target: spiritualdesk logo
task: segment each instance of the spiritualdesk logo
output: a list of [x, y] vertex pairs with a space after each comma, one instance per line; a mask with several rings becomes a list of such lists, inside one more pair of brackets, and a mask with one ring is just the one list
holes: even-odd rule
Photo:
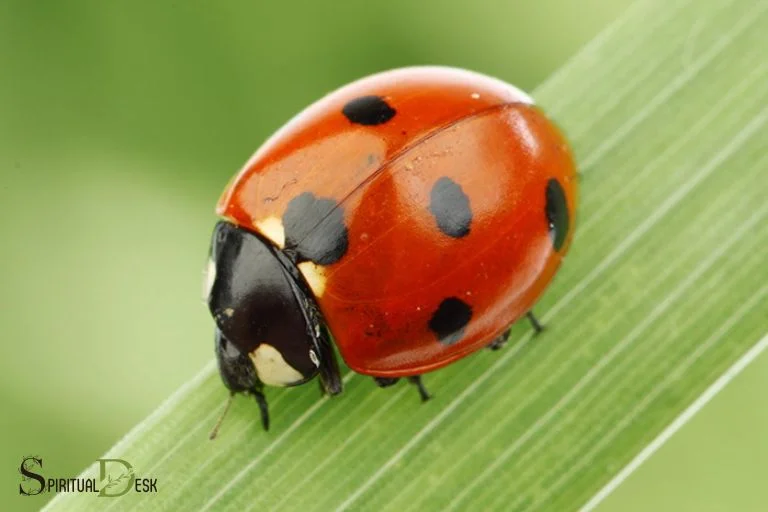
[[43, 476], [43, 458], [35, 456], [26, 456], [22, 460], [19, 470], [22, 476], [22, 481], [19, 485], [19, 494], [27, 496], [33, 496], [48, 492], [62, 492], [93, 493], [100, 497], [120, 497], [132, 490], [139, 493], [157, 492], [157, 478], [138, 478], [135, 474], [132, 465], [123, 459], [97, 459], [99, 466], [99, 481], [95, 478], [70, 477], [66, 478], [47, 478]]

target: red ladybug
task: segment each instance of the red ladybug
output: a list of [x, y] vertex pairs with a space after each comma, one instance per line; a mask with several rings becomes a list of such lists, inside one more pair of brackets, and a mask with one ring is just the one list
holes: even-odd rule
[[563, 136], [525, 93], [499, 80], [468, 71], [437, 67], [414, 67], [380, 73], [355, 82], [328, 95], [292, 119], [257, 151], [226, 189], [216, 208], [222, 218], [213, 233], [207, 284], [207, 302], [216, 323], [216, 352], [222, 379], [231, 392], [253, 393], [260, 405], [265, 429], [269, 421], [262, 385], [295, 386], [319, 375], [325, 392], [340, 394], [342, 386], [332, 341], [351, 370], [372, 376], [384, 387], [405, 376], [418, 385], [423, 399], [429, 398], [418, 376], [439, 368], [487, 346], [499, 347], [511, 324], [527, 314], [538, 332], [540, 328], [530, 310], [555, 274], [572, 240], [577, 184], [573, 157]]

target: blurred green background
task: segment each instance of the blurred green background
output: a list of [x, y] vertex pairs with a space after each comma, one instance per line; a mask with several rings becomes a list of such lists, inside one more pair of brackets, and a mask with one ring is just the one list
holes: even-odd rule
[[[444, 64], [485, 71], [530, 91], [624, 10], [631, 0], [432, 2], [401, 0], [382, 2], [207, 2], [192, 0], [171, 2], [37, 1], [0, 0], [0, 200], [3, 247], [0, 319], [3, 330], [0, 389], [3, 404], [0, 473], [4, 492], [17, 496], [18, 466], [23, 455], [41, 455], [46, 473], [72, 477], [101, 454], [212, 357], [211, 324], [201, 300], [202, 269], [214, 220], [213, 206], [227, 180], [269, 134], [304, 106], [347, 81], [384, 69], [415, 64]], [[14, 499], [13, 508], [37, 509], [47, 498]]]

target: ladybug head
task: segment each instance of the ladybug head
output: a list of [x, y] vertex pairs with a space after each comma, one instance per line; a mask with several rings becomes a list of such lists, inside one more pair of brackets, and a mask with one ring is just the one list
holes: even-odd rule
[[263, 384], [275, 386], [295, 386], [306, 382], [319, 373], [328, 392], [335, 394], [338, 372], [328, 334], [313, 298], [303, 283], [292, 262], [268, 241], [257, 234], [222, 220], [214, 228], [206, 281], [206, 300], [216, 324], [215, 349], [220, 373], [225, 385], [233, 392], [249, 392], [259, 396]]

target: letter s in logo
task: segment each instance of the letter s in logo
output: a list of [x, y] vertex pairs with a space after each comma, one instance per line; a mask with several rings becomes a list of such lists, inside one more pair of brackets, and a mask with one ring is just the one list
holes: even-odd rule
[[[35, 469], [35, 463], [42, 470], [43, 463], [42, 459], [34, 456], [28, 456], [23, 459], [19, 469], [22, 475], [22, 484], [19, 485], [19, 493], [23, 495], [30, 496], [37, 495], [43, 492], [45, 488], [45, 479], [39, 474], [30, 470]], [[31, 478], [39, 482], [39, 489], [24, 489], [23, 483], [30, 480]]]

